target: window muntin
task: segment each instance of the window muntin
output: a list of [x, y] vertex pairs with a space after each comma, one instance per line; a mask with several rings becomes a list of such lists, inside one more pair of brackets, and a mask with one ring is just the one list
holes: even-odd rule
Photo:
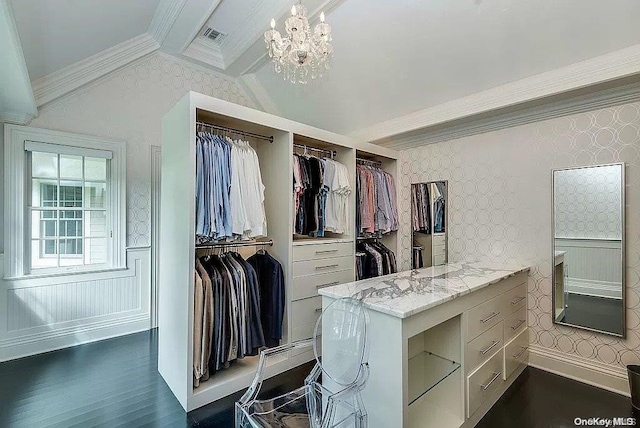
[[30, 181], [31, 203], [30, 209], [31, 229], [31, 253], [29, 270], [40, 272], [77, 267], [105, 265], [109, 263], [109, 230], [108, 183], [109, 159], [45, 152], [31, 151], [28, 160], [31, 173]]

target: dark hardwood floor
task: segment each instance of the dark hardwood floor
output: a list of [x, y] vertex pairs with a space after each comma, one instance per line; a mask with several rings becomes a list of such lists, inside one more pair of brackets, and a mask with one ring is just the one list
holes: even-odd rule
[[[232, 427], [234, 419], [233, 407], [244, 391], [239, 392], [224, 399], [186, 414], [157, 371], [157, 330], [135, 334], [2, 363], [0, 363], [0, 427], [138, 427], [142, 426], [173, 427]], [[312, 369], [313, 364], [307, 364], [266, 381], [264, 387], [268, 395], [294, 389], [302, 384], [305, 377]]]
[[624, 325], [623, 318], [624, 312], [622, 300], [618, 299], [606, 298], [570, 293], [567, 296], [568, 307], [565, 310], [564, 322], [575, 325], [584, 326], [598, 330], [612, 332], [622, 334], [624, 330]]
[[[157, 332], [150, 331], [12, 361], [0, 363], [0, 427], [137, 427], [141, 426], [166, 427], [233, 427], [233, 405], [243, 391], [189, 413], [185, 414], [157, 371]], [[477, 426], [485, 428], [516, 427], [572, 427], [574, 417], [621, 417], [631, 415], [631, 406], [628, 398], [528, 367], [520, 377]], [[309, 363], [267, 381], [264, 386], [268, 396], [291, 390], [300, 385], [313, 366]]]
[[575, 427], [574, 419], [596, 417], [605, 418], [634, 417], [630, 398], [531, 367], [527, 368], [485, 416], [476, 427], [481, 428], [508, 428], [512, 427], [525, 428], [554, 428]]

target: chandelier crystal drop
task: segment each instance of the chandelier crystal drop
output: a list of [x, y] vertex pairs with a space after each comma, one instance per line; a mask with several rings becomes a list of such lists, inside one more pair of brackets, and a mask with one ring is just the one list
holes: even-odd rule
[[310, 79], [315, 79], [322, 76], [330, 67], [330, 61], [333, 50], [331, 43], [331, 26], [325, 22], [324, 11], [320, 16], [320, 21], [312, 31], [308, 21], [306, 7], [299, 3], [292, 7], [291, 16], [286, 19], [285, 26], [287, 36], [283, 37], [275, 28], [276, 24], [275, 19], [271, 19], [271, 29], [265, 32], [264, 37], [269, 55], [273, 62], [275, 71], [282, 74], [285, 80], [295, 83], [306, 84]]

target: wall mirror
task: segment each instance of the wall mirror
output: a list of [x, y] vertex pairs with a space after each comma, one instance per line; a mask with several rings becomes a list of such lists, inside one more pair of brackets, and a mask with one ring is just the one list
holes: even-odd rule
[[448, 184], [446, 180], [424, 183], [416, 183], [411, 185], [412, 210], [412, 234], [413, 238], [412, 261], [412, 268], [415, 269], [446, 264], [448, 260], [448, 241], [447, 237], [448, 221]]
[[553, 170], [553, 317], [555, 323], [577, 327], [622, 337], [625, 333], [625, 287], [624, 270], [625, 266], [624, 175], [624, 163]]

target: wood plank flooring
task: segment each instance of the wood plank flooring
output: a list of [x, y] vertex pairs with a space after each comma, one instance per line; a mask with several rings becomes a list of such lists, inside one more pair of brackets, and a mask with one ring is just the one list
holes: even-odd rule
[[[199, 427], [233, 427], [233, 405], [243, 391], [186, 414], [175, 399], [157, 371], [157, 331], [145, 332], [7, 362], [0, 363], [0, 427]], [[621, 417], [633, 415], [628, 398], [532, 368], [528, 368], [482, 420], [477, 427], [484, 428], [571, 427], [575, 417]], [[313, 366], [309, 363], [264, 382], [268, 396], [294, 389], [300, 385]]]

